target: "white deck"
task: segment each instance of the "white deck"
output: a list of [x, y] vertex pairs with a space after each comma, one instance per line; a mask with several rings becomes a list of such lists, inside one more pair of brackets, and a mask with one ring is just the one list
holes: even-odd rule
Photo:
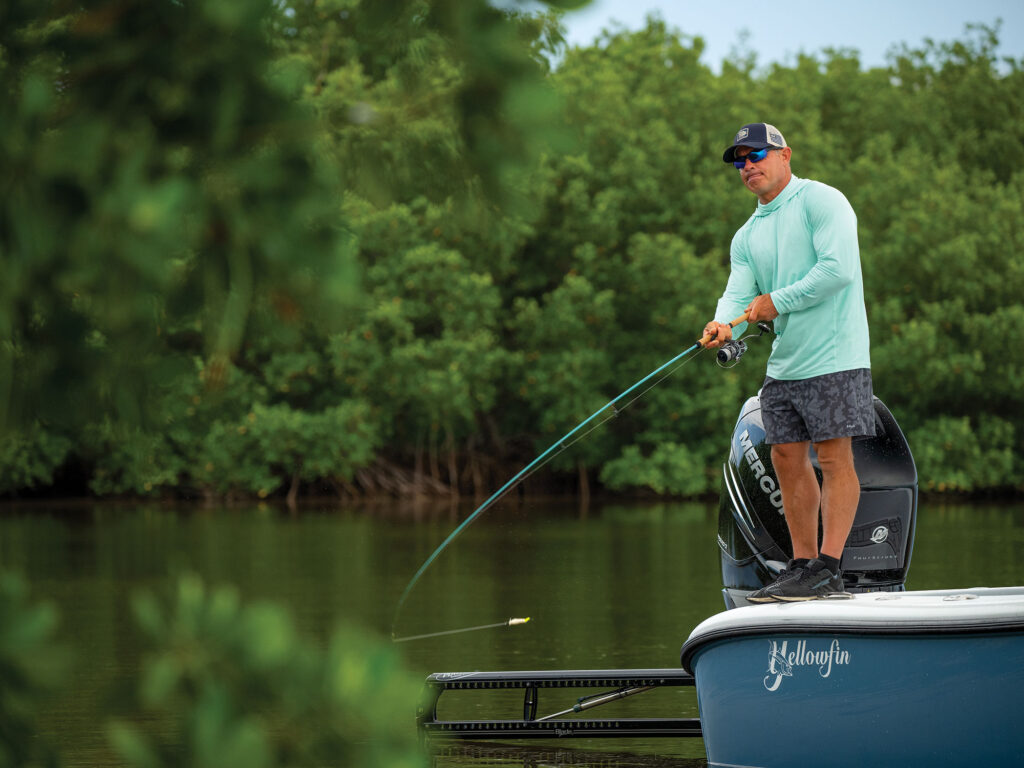
[[849, 599], [834, 599], [789, 603], [774, 603], [737, 608], [714, 615], [697, 626], [686, 643], [714, 636], [800, 630], [813, 632], [846, 631], [859, 632], [872, 631], [887, 634], [1008, 630], [1018, 626], [1024, 631], [1024, 587], [1003, 587], [905, 592], [886, 592], [858, 594]]

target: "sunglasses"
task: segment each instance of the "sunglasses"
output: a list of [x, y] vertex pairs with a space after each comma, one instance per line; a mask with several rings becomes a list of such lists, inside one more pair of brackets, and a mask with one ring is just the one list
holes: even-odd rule
[[733, 165], [738, 169], [742, 169], [746, 166], [746, 161], [749, 160], [754, 163], [761, 162], [773, 148], [769, 147], [751, 151], [746, 155], [733, 161]]

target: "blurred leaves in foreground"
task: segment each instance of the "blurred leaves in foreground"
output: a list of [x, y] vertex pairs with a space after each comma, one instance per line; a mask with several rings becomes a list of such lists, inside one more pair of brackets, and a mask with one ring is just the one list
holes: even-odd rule
[[[289, 766], [359, 766], [363, 768], [417, 768], [425, 763], [415, 724], [415, 708], [422, 691], [421, 681], [407, 672], [392, 645], [351, 627], [340, 627], [322, 644], [299, 636], [288, 613], [274, 603], [243, 603], [231, 587], [208, 588], [196, 576], [184, 575], [158, 595], [140, 594], [133, 604], [138, 629], [145, 634], [149, 648], [140, 672], [133, 706], [107, 725], [110, 745], [123, 764], [137, 768], [271, 768]], [[0, 571], [0, 767], [60, 765], [60, 756], [39, 734], [36, 721], [50, 693], [61, 689], [68, 666], [61, 650], [53, 643], [57, 615], [51, 606], [30, 603], [23, 581]]]
[[111, 739], [120, 756], [136, 768], [207, 766], [246, 768], [323, 765], [410, 768], [424, 763], [412, 715], [422, 684], [404, 671], [394, 648], [351, 628], [337, 629], [323, 648], [297, 635], [290, 616], [278, 606], [265, 603], [243, 604], [231, 587], [208, 589], [196, 576], [182, 576], [167, 596], [141, 595], [134, 602], [135, 618], [153, 647], [143, 666], [138, 695], [147, 725], [133, 726], [122, 720], [111, 727]]
[[20, 577], [0, 569], [0, 768], [13, 768], [23, 766], [57, 766], [57, 756], [51, 745], [38, 737], [37, 717], [62, 683], [68, 666], [65, 651], [56, 644], [57, 612], [51, 604], [31, 602], [26, 584]]
[[215, 377], [240, 347], [255, 306], [301, 307], [313, 315], [350, 305], [355, 297], [355, 260], [338, 225], [337, 206], [340, 190], [336, 167], [314, 160], [317, 125], [311, 110], [268, 73], [273, 48], [265, 27], [273, 4], [266, 0], [35, 2], [12, 0], [0, 25], [3, 88], [0, 92], [0, 162], [6, 170], [0, 186], [0, 254], [4, 275], [0, 297], [0, 418], [32, 423], [30, 416], [65, 425], [79, 425], [92, 414], [107, 413], [135, 422], [150, 422], [149, 397], [190, 367], [185, 349], [209, 359]]

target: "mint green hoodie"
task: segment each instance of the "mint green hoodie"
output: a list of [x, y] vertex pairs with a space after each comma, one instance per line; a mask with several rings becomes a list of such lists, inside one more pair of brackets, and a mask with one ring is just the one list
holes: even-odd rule
[[[726, 323], [741, 315], [754, 297], [769, 292], [779, 315], [774, 322], [776, 334], [766, 373], [772, 378], [787, 380], [803, 379], [835, 372], [870, 367], [869, 338], [858, 244], [856, 215], [843, 193], [825, 184], [793, 176], [785, 188], [767, 206], [759, 203], [753, 215], [736, 233], [731, 244], [731, 272], [725, 291], [716, 308], [715, 320]], [[734, 329], [734, 338], [743, 331], [745, 324]]]

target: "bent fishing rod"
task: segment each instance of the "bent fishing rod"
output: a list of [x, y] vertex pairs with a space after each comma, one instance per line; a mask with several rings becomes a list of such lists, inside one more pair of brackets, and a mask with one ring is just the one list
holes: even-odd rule
[[[612, 417], [616, 416], [652, 387], [672, 373], [674, 368], [619, 409], [616, 405], [668, 369], [693, 353], [702, 350], [713, 338], [705, 333], [698, 341], [644, 377], [582, 421], [521, 470], [496, 492], [486, 500], [470, 515], [440, 544], [415, 573], [401, 594], [392, 620], [392, 640], [397, 643], [411, 638], [395, 638], [395, 630], [400, 612], [410, 593], [425, 572], [441, 553], [476, 519], [523, 480], [572, 444]], [[745, 313], [728, 324], [731, 329], [747, 321], [748, 314]], [[586, 432], [579, 434], [586, 426], [608, 411], [612, 412]], [[471, 627], [461, 631], [472, 631], [478, 627]], [[444, 634], [450, 634], [455, 631], [449, 631]]]

